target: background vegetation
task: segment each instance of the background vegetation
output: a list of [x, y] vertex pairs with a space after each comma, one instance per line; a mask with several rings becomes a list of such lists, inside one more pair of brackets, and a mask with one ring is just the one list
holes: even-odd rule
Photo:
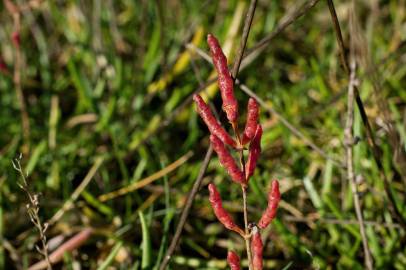
[[[15, 28], [12, 14], [0, 3], [0, 55], [7, 67], [0, 75], [0, 234], [2, 241], [0, 252], [0, 269], [23, 269], [43, 258], [34, 247], [40, 241], [27, 213], [27, 194], [20, 189], [21, 178], [10, 162], [22, 152], [21, 165], [27, 173], [30, 191], [39, 195], [41, 221], [51, 221], [46, 233], [51, 248], [87, 226], [96, 231], [77, 251], [65, 255], [57, 269], [96, 269], [102, 265], [114, 269], [150, 269], [158, 266], [171, 240], [183, 205], [200, 169], [208, 144], [208, 131], [189, 102], [191, 94], [211, 77], [214, 69], [194, 48], [208, 52], [205, 40], [207, 33], [214, 33], [229, 53], [229, 59], [233, 59], [239, 43], [248, 1], [168, 1], [124, 0], [90, 1], [71, 0], [61, 1], [16, 1], [25, 6], [21, 14], [21, 83], [30, 129], [22, 129], [21, 108], [13, 78], [16, 51], [10, 38]], [[266, 205], [266, 192], [272, 178], [280, 179], [283, 200], [277, 218], [265, 233], [266, 247], [264, 254], [267, 267], [274, 269], [359, 269], [363, 269], [363, 249], [354, 209], [351, 189], [342, 166], [345, 162], [344, 129], [346, 119], [348, 76], [341, 66], [335, 34], [326, 1], [319, 1], [315, 6], [274, 37], [264, 49], [251, 55], [237, 78], [265, 101], [269, 110], [261, 108], [261, 120], [264, 124], [263, 153], [256, 173], [250, 183], [249, 200], [251, 220], [256, 220]], [[400, 136], [400, 150], [405, 151], [406, 133], [406, 64], [405, 44], [406, 34], [406, 4], [404, 0], [368, 1], [356, 1], [356, 13], [359, 29], [357, 53], [360, 57], [358, 75], [360, 93], [379, 147], [384, 171], [397, 204], [406, 220], [404, 170], [388, 137], [387, 122], [377, 101], [383, 101], [387, 106], [396, 131]], [[218, 185], [227, 209], [242, 223], [241, 192], [228, 178], [214, 155], [203, 180], [203, 187], [196, 198], [171, 263], [171, 269], [224, 269], [227, 250], [232, 248], [243, 254], [243, 242], [217, 222], [209, 206], [206, 185], [212, 181]], [[365, 220], [368, 243], [377, 269], [406, 269], [405, 228], [392, 213], [380, 170], [373, 159], [359, 112], [355, 109], [354, 131], [359, 141], [354, 147], [355, 172]], [[259, 1], [247, 45], [248, 50], [270, 33], [304, 1]], [[348, 16], [351, 9], [350, 1], [335, 1], [346, 45], [349, 39]], [[278, 112], [307, 138], [322, 150], [322, 154], [310, 147], [308, 141], [296, 136], [269, 108]], [[216, 107], [220, 108], [220, 97], [215, 86], [204, 89]], [[236, 93], [242, 113], [249, 97], [237, 87]], [[103, 195], [127, 186], [119, 197]]]

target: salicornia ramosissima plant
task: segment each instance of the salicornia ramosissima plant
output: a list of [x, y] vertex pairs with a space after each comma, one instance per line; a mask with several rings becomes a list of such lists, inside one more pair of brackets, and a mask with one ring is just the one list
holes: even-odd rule
[[[217, 40], [213, 35], [209, 34], [207, 40], [211, 52], [211, 56], [218, 75], [218, 83], [223, 103], [222, 108], [234, 132], [234, 136], [230, 136], [213, 115], [209, 107], [205, 102], [200, 95], [195, 95], [194, 100], [197, 106], [197, 111], [207, 126], [211, 134], [210, 137], [211, 145], [218, 156], [221, 164], [226, 170], [232, 181], [240, 185], [242, 189], [243, 197], [244, 219], [244, 229], [237, 225], [229, 213], [223, 208], [221, 197], [217, 189], [213, 183], [208, 184], [210, 203], [218, 220], [228, 229], [237, 233], [245, 239], [249, 269], [260, 270], [263, 268], [262, 256], [263, 256], [263, 244], [261, 238], [260, 230], [266, 228], [275, 217], [280, 197], [279, 186], [278, 181], [274, 180], [271, 185], [268, 197], [268, 205], [258, 223], [248, 223], [247, 210], [246, 195], [249, 179], [253, 175], [261, 150], [262, 125], [259, 122], [259, 106], [255, 99], [250, 98], [248, 102], [246, 123], [244, 131], [241, 135], [238, 128], [238, 104], [234, 94], [234, 82], [227, 65], [227, 60]], [[241, 269], [239, 256], [233, 251], [229, 251], [227, 258], [229, 265], [232, 270], [237, 270]], [[235, 160], [231, 154], [230, 149], [237, 152], [239, 157], [239, 165]], [[248, 152], [247, 161], [245, 161], [244, 153], [248, 144]]]

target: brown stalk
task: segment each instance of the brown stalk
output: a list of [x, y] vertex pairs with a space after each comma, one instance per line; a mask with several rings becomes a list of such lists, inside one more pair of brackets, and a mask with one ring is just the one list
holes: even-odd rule
[[[14, 44], [14, 65], [13, 80], [17, 98], [20, 108], [22, 128], [22, 132], [24, 140], [23, 153], [26, 154], [29, 152], [30, 130], [29, 118], [26, 107], [26, 104], [21, 84], [21, 79], [22, 61], [21, 44], [17, 43], [19, 44]], [[12, 17], [13, 21], [13, 31], [19, 35], [20, 35], [21, 31], [21, 24], [20, 11], [18, 6], [17, 6], [9, 0], [3, 0], [5, 6], [8, 11]]]
[[353, 156], [354, 136], [353, 132], [354, 118], [354, 99], [355, 87], [357, 86], [356, 71], [354, 35], [355, 35], [354, 18], [355, 15], [353, 9], [350, 15], [350, 76], [348, 86], [348, 92], [347, 115], [346, 126], [344, 131], [346, 152], [347, 172], [347, 176], [353, 193], [354, 205], [361, 235], [365, 258], [365, 265], [368, 270], [373, 270], [373, 264], [371, 255], [365, 230], [364, 222], [359, 195], [355, 178]]
[[21, 166], [22, 155], [20, 153], [20, 156], [12, 161], [13, 166], [16, 171], [20, 174], [21, 180], [18, 184], [20, 187], [26, 194], [29, 200], [27, 207], [27, 211], [29, 216], [32, 223], [38, 231], [42, 247], [36, 246], [37, 251], [44, 256], [44, 265], [48, 270], [52, 270], [49, 254], [48, 256], [48, 248], [47, 239], [45, 234], [48, 227], [49, 223], [42, 223], [39, 214], [40, 207], [39, 199], [37, 194], [32, 194], [28, 185], [26, 177]]
[[191, 209], [194, 200], [199, 190], [205, 173], [212, 156], [213, 150], [212, 146], [210, 145], [207, 151], [199, 172], [198, 176], [195, 181], [186, 201], [186, 203], [182, 211], [174, 236], [159, 268], [161, 270], [165, 270], [174, 252], [179, 241], [185, 224]]
[[321, 0], [309, 0], [300, 5], [294, 7], [286, 13], [286, 14], [279, 22], [273, 31], [258, 42], [251, 48], [247, 52], [244, 58], [246, 58], [253, 54], [257, 54], [263, 51], [275, 37], [288, 27], [292, 23], [305, 14]]
[[[361, 98], [357, 87], [354, 85], [354, 94], [357, 106], [359, 110], [363, 124], [365, 128], [368, 139], [368, 142], [372, 150], [373, 157], [379, 169], [381, 178], [384, 180], [384, 188], [389, 200], [389, 210], [392, 214], [405, 229], [406, 227], [406, 221], [396, 203], [396, 201], [390, 187], [390, 183], [388, 178], [384, 172], [383, 165], [381, 158], [381, 150], [376, 143], [375, 138], [364, 107], [363, 102]], [[340, 58], [343, 66], [349, 77], [350, 77], [348, 60], [345, 55], [345, 51], [344, 42], [342, 37], [342, 33], [337, 16], [334, 5], [333, 0], [327, 0], [329, 7], [330, 13], [334, 27], [335, 32], [339, 47]]]
[[[309, 214], [309, 215], [304, 217], [288, 216], [284, 215], [283, 219], [289, 222], [306, 223], [310, 224], [314, 222], [317, 223], [329, 224], [333, 224], [342, 226], [355, 224], [359, 224], [358, 220], [346, 219], [323, 218], [317, 215], [313, 215]], [[402, 226], [400, 224], [394, 223], [389, 223], [367, 220], [363, 222], [367, 226], [375, 227], [380, 229], [384, 228], [393, 229], [403, 230]]]

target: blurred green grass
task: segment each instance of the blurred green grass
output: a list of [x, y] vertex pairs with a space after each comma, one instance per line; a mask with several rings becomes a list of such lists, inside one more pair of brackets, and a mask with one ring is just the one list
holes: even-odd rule
[[[198, 173], [208, 142], [208, 133], [190, 104], [162, 128], [163, 121], [199, 86], [199, 80], [207, 81], [213, 68], [197, 54], [191, 54], [184, 46], [189, 42], [206, 51], [205, 37], [208, 32], [214, 33], [222, 43], [230, 43], [231, 59], [239, 43], [241, 26], [232, 24], [242, 20], [248, 1], [112, 1], [43, 1], [38, 8], [25, 10], [22, 16], [21, 44], [23, 56], [22, 85], [30, 120], [31, 134], [29, 142], [23, 140], [19, 107], [11, 77], [0, 73], [0, 129], [4, 131], [0, 133], [1, 232], [0, 269], [24, 268], [42, 258], [33, 246], [38, 240], [25, 209], [25, 196], [18, 186], [18, 176], [10, 161], [24, 150], [23, 145], [29, 145], [29, 152], [24, 153], [23, 164], [28, 173], [31, 190], [40, 195], [41, 215], [44, 221], [52, 217], [70, 197], [99, 157], [105, 160], [71, 210], [48, 229], [48, 240], [61, 234], [70, 235], [74, 228], [91, 225], [101, 231], [75, 253], [65, 258], [63, 269], [68, 269], [78, 262], [84, 270], [113, 266], [117, 269], [149, 269], [157, 266], [173, 235], [179, 212]], [[280, 179], [284, 202], [270, 231], [265, 233], [267, 245], [264, 254], [267, 265], [279, 270], [291, 263], [290, 269], [363, 269], [362, 245], [353, 207], [351, 192], [344, 171], [322, 157], [297, 138], [273, 116], [262, 110], [261, 119], [265, 126], [262, 157], [250, 186], [249, 200], [251, 220], [257, 220], [266, 203], [265, 194], [272, 178]], [[344, 162], [343, 130], [345, 122], [347, 77], [340, 66], [336, 42], [326, 3], [321, 0], [316, 6], [275, 38], [270, 45], [239, 74], [239, 78], [329, 155]], [[368, 45], [370, 56], [375, 61], [384, 96], [389, 105], [404, 147], [406, 142], [405, 47], [405, 4], [401, 1], [357, 1], [357, 14]], [[367, 144], [360, 116], [356, 110], [354, 133], [362, 139], [354, 148], [356, 174], [362, 176], [359, 185], [365, 219], [372, 222], [367, 224], [367, 236], [377, 269], [406, 269], [405, 230], [400, 229], [388, 210], [388, 202], [379, 173]], [[206, 188], [202, 188], [194, 204], [170, 269], [224, 269], [227, 249], [233, 248], [243, 255], [244, 246], [240, 239], [227, 231], [217, 222], [208, 204]], [[386, 173], [389, 177], [399, 205], [403, 206], [405, 190], [400, 176], [393, 171], [393, 155], [367, 71], [360, 69], [360, 91], [381, 148]], [[273, 29], [286, 12], [296, 5], [296, 1], [259, 1], [247, 47], [251, 47]], [[214, 156], [203, 183], [214, 181], [218, 186], [228, 209], [242, 222], [240, 189], [228, 184], [229, 180]], [[193, 156], [173, 172], [140, 189], [106, 202], [98, 201], [99, 196], [136, 182], [168, 166], [192, 149]], [[4, 6], [0, 3], [0, 53], [11, 72], [13, 68], [13, 49], [10, 38], [14, 25]], [[335, 1], [346, 41], [348, 39], [348, 3]], [[249, 97], [237, 88], [236, 94], [243, 112]], [[211, 100], [220, 108], [219, 94], [212, 95]]]

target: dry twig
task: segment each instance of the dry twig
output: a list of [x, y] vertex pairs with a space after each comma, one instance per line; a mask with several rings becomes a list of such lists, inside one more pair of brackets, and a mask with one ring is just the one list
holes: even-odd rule
[[22, 89], [21, 80], [21, 72], [23, 67], [21, 47], [20, 40], [21, 27], [20, 8], [9, 0], [3, 0], [6, 8], [9, 13], [12, 17], [13, 21], [13, 32], [12, 36], [14, 48], [14, 65], [13, 80], [17, 98], [19, 103], [20, 108], [22, 128], [22, 132], [25, 144], [23, 148], [23, 153], [29, 153], [30, 128], [29, 117], [27, 111], [26, 104], [24, 96]]
[[39, 214], [39, 199], [37, 194], [32, 194], [29, 188], [25, 173], [23, 171], [21, 164], [22, 155], [20, 153], [20, 156], [12, 161], [13, 166], [15, 170], [19, 172], [22, 181], [18, 184], [20, 188], [24, 191], [27, 196], [29, 200], [28, 204], [26, 205], [29, 216], [31, 221], [39, 232], [40, 240], [41, 240], [42, 248], [35, 246], [38, 252], [43, 255], [45, 259], [46, 267], [48, 270], [52, 269], [48, 253], [48, 248], [46, 236], [45, 234], [48, 227], [49, 223], [42, 223]]
[[364, 250], [365, 256], [365, 264], [368, 270], [373, 269], [372, 259], [369, 248], [366, 234], [361, 206], [356, 183], [354, 170], [353, 165], [353, 152], [354, 138], [353, 133], [354, 111], [354, 88], [357, 82], [356, 80], [355, 73], [356, 64], [354, 59], [352, 59], [350, 69], [350, 79], [348, 87], [348, 96], [347, 115], [347, 119], [346, 126], [344, 131], [345, 135], [346, 158], [347, 166], [347, 176], [353, 193], [354, 205], [359, 226]]

